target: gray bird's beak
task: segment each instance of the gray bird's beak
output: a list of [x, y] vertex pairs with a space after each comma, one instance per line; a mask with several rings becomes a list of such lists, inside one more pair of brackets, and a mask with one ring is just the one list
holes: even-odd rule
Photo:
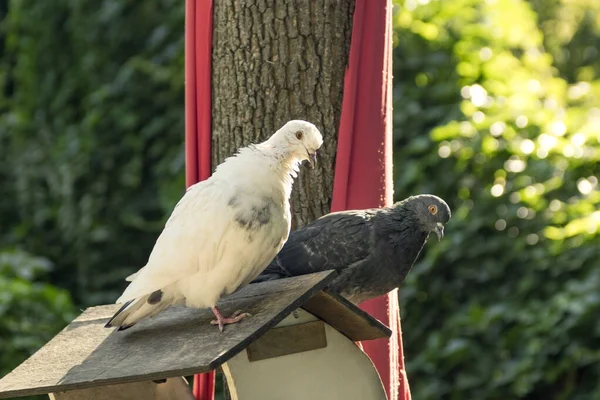
[[312, 169], [314, 169], [317, 163], [317, 151], [316, 151], [312, 153], [309, 153], [309, 162]]
[[434, 230], [438, 238], [438, 241], [442, 241], [441, 240], [444, 236], [444, 227], [442, 223], [438, 222], [436, 227]]

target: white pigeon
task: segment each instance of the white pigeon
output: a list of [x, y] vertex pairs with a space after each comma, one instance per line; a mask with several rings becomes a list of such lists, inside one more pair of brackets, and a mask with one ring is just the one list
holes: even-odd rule
[[119, 326], [119, 330], [127, 329], [143, 318], [154, 315], [172, 305], [179, 304], [199, 308], [211, 308], [216, 318], [212, 323], [217, 324], [222, 332], [224, 324], [234, 323], [250, 314], [237, 312], [227, 318], [222, 315], [216, 304], [220, 297], [231, 293], [250, 282], [260, 274], [280, 250], [289, 236], [291, 220], [289, 200], [293, 182], [301, 163], [307, 159], [314, 168], [316, 152], [323, 142], [322, 135], [313, 124], [298, 119], [287, 123], [265, 142], [243, 148], [220, 164], [211, 177], [190, 187], [176, 206], [157, 240], [146, 265], [126, 280], [132, 281], [116, 303], [125, 303], [105, 327]]

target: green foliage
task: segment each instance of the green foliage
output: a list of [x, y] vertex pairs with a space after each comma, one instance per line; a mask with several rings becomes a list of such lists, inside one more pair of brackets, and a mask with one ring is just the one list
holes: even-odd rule
[[143, 265], [169, 211], [184, 190], [183, 115], [183, 54], [184, 6], [179, 0], [121, 1], [21, 0], [10, 2], [7, 16], [3, 22], [4, 44], [0, 74], [3, 90], [0, 102], [0, 186], [3, 192], [0, 198], [0, 244], [21, 246], [34, 254], [41, 254], [56, 263], [50, 279], [69, 290], [81, 305], [114, 301], [125, 285], [123, 278]]
[[[444, 241], [431, 245], [400, 291], [407, 366], [414, 399], [592, 399], [600, 397], [600, 322], [600, 269], [594, 267], [600, 257], [600, 195], [598, 189], [600, 98], [600, 4], [595, 0], [456, 0], [397, 0], [394, 18], [395, 165], [397, 198], [424, 192], [440, 194], [454, 210]], [[44, 259], [13, 251], [0, 251], [0, 375], [9, 370], [68, 322], [73, 310], [67, 293], [41, 281], [46, 279], [72, 292], [78, 305], [113, 301], [124, 286], [123, 277], [143, 265], [168, 212], [183, 191], [183, 2], [174, 0], [59, 0], [49, 1], [15, 0], [1, 3], [0, 78], [0, 247], [20, 247]]]
[[599, 121], [600, 75], [597, 53], [589, 49], [600, 41], [599, 21], [589, 16], [599, 7], [595, 1], [537, 1], [532, 4], [543, 13], [538, 27], [537, 14], [529, 3], [519, 0], [460, 0], [455, 2], [399, 0], [395, 15], [395, 160], [397, 197], [419, 192], [433, 192], [447, 199], [454, 213], [443, 242], [428, 247], [426, 257], [415, 267], [400, 292], [407, 366], [415, 399], [513, 399], [591, 399], [600, 397], [600, 322], [600, 270], [596, 265], [600, 255], [600, 193], [598, 186], [600, 151]]
[[20, 251], [11, 251], [5, 250], [0, 252], [0, 374], [2, 377], [44, 344], [73, 318], [73, 306], [68, 292], [43, 282], [44, 275], [50, 270], [51, 264], [47, 259], [35, 257]]

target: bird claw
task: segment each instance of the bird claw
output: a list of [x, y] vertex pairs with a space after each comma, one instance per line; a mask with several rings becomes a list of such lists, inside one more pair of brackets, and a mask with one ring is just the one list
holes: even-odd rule
[[217, 319], [210, 321], [211, 325], [218, 325], [220, 331], [223, 332], [225, 326], [223, 325], [236, 323], [246, 317], [250, 317], [253, 316], [249, 313], [245, 313], [241, 310], [237, 310], [229, 317], [222, 317], [222, 315], [216, 315]]
[[242, 313], [245, 314], [246, 317], [250, 317], [253, 316], [249, 313], [243, 313], [243, 311], [241, 310], [236, 310], [231, 316], [230, 318], [234, 318], [242, 314]]

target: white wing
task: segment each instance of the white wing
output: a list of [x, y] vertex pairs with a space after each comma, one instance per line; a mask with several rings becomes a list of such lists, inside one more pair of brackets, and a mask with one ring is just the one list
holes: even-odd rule
[[146, 295], [163, 288], [172, 283], [190, 276], [204, 269], [209, 269], [215, 265], [214, 261], [220, 243], [230, 227], [233, 216], [233, 210], [227, 204], [228, 195], [231, 191], [231, 187], [225, 186], [217, 182], [206, 180], [195, 185], [186, 192], [173, 211], [157, 241], [149, 257], [148, 263], [136, 273], [127, 278], [133, 280], [116, 303], [122, 303]]

